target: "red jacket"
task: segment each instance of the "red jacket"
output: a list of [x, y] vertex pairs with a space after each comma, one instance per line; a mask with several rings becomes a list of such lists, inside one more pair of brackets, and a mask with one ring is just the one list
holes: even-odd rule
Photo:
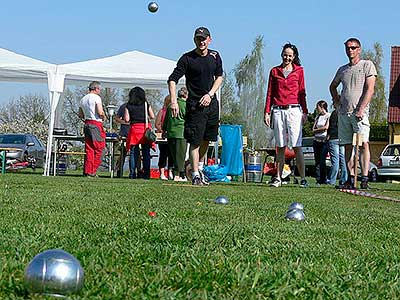
[[270, 113], [272, 105], [279, 105], [283, 106], [291, 104], [300, 104], [304, 113], [308, 114], [307, 106], [306, 101], [306, 97], [304, 75], [303, 67], [293, 64], [293, 69], [286, 79], [284, 76], [282, 66], [277, 66], [271, 69], [269, 77], [268, 85], [268, 89], [266, 98], [265, 113]]

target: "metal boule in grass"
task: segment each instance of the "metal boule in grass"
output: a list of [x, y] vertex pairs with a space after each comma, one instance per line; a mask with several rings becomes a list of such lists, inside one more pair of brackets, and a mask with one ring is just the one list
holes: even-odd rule
[[158, 8], [159, 8], [157, 3], [155, 2], [150, 2], [148, 5], [148, 10], [152, 13], [153, 13], [157, 12]]
[[217, 204], [224, 204], [224, 205], [229, 203], [229, 201], [228, 197], [224, 196], [218, 196], [215, 200], [214, 202]]
[[35, 293], [62, 297], [70, 294], [77, 293], [82, 289], [84, 280], [84, 271], [79, 261], [72, 255], [67, 252], [60, 249], [51, 249], [40, 253], [33, 258], [25, 269], [24, 278], [24, 282], [25, 286], [30, 293]]
[[288, 209], [288, 211], [294, 209], [304, 210], [304, 205], [298, 202], [295, 202], [291, 203]]
[[291, 220], [302, 221], [305, 219], [305, 215], [303, 211], [299, 209], [291, 209], [293, 210], [289, 210], [286, 214], [285, 217], [287, 220]]

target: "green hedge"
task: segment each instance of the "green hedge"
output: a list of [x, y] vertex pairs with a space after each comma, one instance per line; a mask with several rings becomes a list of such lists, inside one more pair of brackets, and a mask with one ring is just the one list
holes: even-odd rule
[[373, 141], [388, 141], [389, 139], [389, 130], [388, 125], [371, 125], [370, 130], [370, 140]]

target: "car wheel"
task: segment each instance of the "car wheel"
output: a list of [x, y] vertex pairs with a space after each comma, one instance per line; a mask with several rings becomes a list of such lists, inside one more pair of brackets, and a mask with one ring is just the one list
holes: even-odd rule
[[378, 180], [378, 176], [377, 171], [376, 169], [372, 169], [369, 173], [369, 180], [372, 182], [376, 182]]

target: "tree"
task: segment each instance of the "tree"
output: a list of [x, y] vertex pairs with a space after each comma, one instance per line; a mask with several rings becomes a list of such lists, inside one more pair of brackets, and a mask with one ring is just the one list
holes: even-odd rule
[[162, 108], [164, 102], [164, 98], [165, 98], [160, 90], [152, 90], [146, 89], [145, 91], [147, 100], [152, 107], [155, 114]]
[[24, 96], [20, 96], [17, 100], [12, 100], [6, 104], [0, 107], [0, 132], [5, 133], [30, 133], [38, 136], [43, 142], [47, 141], [47, 137], [49, 113], [49, 102], [47, 98], [41, 95], [35, 95], [29, 94]]
[[67, 129], [68, 133], [79, 135], [81, 135], [83, 128], [83, 124], [82, 120], [78, 117], [79, 105], [79, 101], [86, 93], [83, 88], [78, 88], [72, 91], [68, 88], [66, 88], [63, 94], [62, 110], [63, 114], [61, 123], [63, 128]]
[[240, 104], [238, 100], [235, 96], [235, 85], [232, 73], [224, 74], [224, 79], [223, 83], [221, 87], [221, 123], [230, 124], [235, 124], [244, 125], [243, 117], [240, 108]]
[[375, 91], [370, 103], [369, 118], [371, 124], [382, 125], [386, 123], [387, 110], [387, 106], [385, 94], [385, 83], [384, 78], [382, 73], [382, 69], [381, 65], [383, 57], [383, 52], [382, 47], [379, 42], [375, 42], [373, 51], [369, 50], [363, 51], [361, 55], [362, 59], [371, 60], [375, 65], [378, 75], [376, 79], [375, 87]]
[[246, 55], [239, 63], [234, 70], [240, 103], [240, 107], [243, 113], [243, 117], [245, 121], [245, 130], [248, 134], [253, 148], [264, 146], [271, 146], [272, 136], [272, 130], [266, 128], [263, 122], [265, 98], [266, 81], [264, 71], [262, 50], [264, 46], [262, 36], [257, 36], [250, 54]]

